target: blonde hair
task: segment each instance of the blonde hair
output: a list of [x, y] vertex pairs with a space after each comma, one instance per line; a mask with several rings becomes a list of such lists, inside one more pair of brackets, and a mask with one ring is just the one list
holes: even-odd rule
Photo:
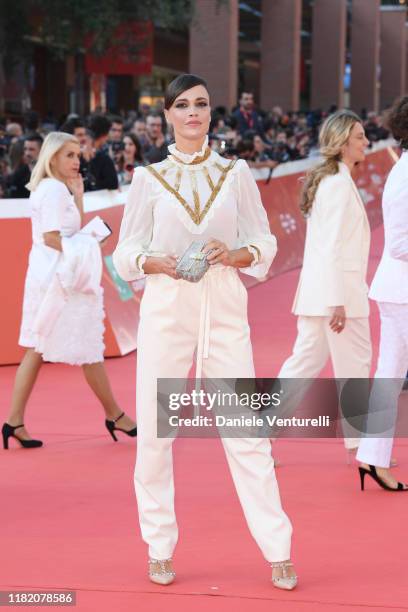
[[25, 187], [30, 191], [34, 191], [38, 186], [41, 180], [47, 177], [54, 178], [51, 168], [50, 163], [52, 159], [64, 145], [70, 142], [77, 144], [79, 144], [78, 140], [74, 135], [63, 132], [50, 132], [46, 137], [42, 145], [38, 159], [33, 169], [30, 181]]
[[341, 149], [347, 142], [354, 125], [362, 122], [359, 116], [353, 112], [348, 110], [339, 110], [327, 118], [322, 125], [319, 136], [320, 153], [325, 160], [310, 171], [305, 178], [301, 196], [300, 209], [305, 216], [309, 215], [320, 182], [327, 176], [338, 174], [338, 162], [341, 161]]

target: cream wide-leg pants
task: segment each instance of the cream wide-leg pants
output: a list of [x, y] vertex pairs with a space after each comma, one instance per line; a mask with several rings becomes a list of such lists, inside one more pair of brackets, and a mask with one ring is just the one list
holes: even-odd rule
[[[368, 417], [368, 431], [378, 431], [378, 425], [375, 414], [370, 414], [371, 410], [382, 409], [386, 412], [388, 424], [395, 422], [397, 414], [398, 400], [406, 374], [408, 366], [408, 304], [378, 303], [380, 313], [381, 327], [379, 355], [375, 379], [370, 398], [370, 411]], [[361, 462], [379, 467], [388, 468], [390, 464], [393, 442], [393, 426], [384, 431], [388, 437], [365, 437], [361, 439], [356, 459]], [[372, 426], [370, 422], [370, 416], [372, 420]]]
[[[278, 375], [279, 378], [300, 378], [311, 379], [317, 377], [330, 356], [335, 377], [339, 379], [360, 378], [369, 378], [372, 353], [368, 318], [347, 318], [345, 327], [341, 333], [337, 334], [332, 331], [329, 324], [331, 317], [317, 316], [298, 316], [297, 328], [298, 332], [292, 354], [284, 363]], [[345, 437], [345, 448], [356, 448], [359, 443], [359, 438]]]
[[[172, 556], [178, 537], [178, 531], [174, 507], [174, 490], [172, 452], [172, 439], [157, 438], [157, 378], [186, 378], [191, 366], [199, 334], [201, 338], [199, 350], [203, 350], [202, 371], [205, 378], [254, 378], [254, 370], [249, 326], [247, 320], [247, 293], [235, 269], [223, 266], [210, 269], [201, 281], [196, 283], [172, 279], [164, 274], [148, 276], [142, 303], [138, 339], [137, 398], [137, 421], [138, 429], [135, 486], [142, 537], [148, 545], [150, 558], [166, 559]], [[269, 439], [225, 438], [222, 441], [231, 473], [250, 531], [268, 562], [290, 559], [291, 523], [282, 508]]]

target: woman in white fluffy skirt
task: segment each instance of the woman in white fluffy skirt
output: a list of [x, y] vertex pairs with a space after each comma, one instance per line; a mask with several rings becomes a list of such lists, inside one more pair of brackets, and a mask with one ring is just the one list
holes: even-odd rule
[[[32, 440], [23, 424], [26, 406], [43, 361], [59, 362], [82, 366], [86, 380], [102, 404], [106, 415], [106, 426], [115, 440], [114, 430], [119, 429], [132, 436], [136, 435], [135, 423], [121, 411], [112, 393], [104, 365], [103, 353], [104, 349], [103, 337], [104, 327], [103, 292], [99, 279], [92, 279], [90, 270], [88, 287], [65, 292], [61, 311], [45, 332], [39, 328], [38, 319], [46, 299], [50, 314], [57, 305], [50, 290], [55, 282], [58, 268], [65, 256], [64, 242], [76, 236], [81, 228], [83, 217], [83, 181], [79, 173], [80, 159], [80, 146], [78, 140], [72, 135], [60, 132], [52, 132], [46, 137], [29, 184], [33, 241], [25, 283], [23, 314], [20, 332], [19, 344], [27, 349], [16, 375], [10, 413], [2, 431], [4, 449], [8, 448], [9, 438], [14, 437], [25, 449], [42, 446], [41, 440]], [[95, 239], [88, 236], [90, 249], [96, 250], [96, 276], [100, 269], [101, 255]]]

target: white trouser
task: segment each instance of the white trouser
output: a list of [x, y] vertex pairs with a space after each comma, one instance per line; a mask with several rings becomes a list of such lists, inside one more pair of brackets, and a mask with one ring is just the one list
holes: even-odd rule
[[[358, 378], [368, 378], [371, 364], [371, 349], [370, 332], [368, 318], [347, 318], [345, 327], [342, 332], [338, 334], [333, 332], [329, 325], [331, 317], [307, 316], [299, 316], [297, 325], [298, 331], [292, 354], [284, 363], [278, 375], [279, 378], [302, 378], [309, 379], [317, 377], [325, 365], [330, 355], [335, 377], [339, 379]], [[359, 442], [359, 438], [345, 437], [345, 448], [355, 448]]]
[[[370, 398], [370, 411], [383, 408], [386, 413], [388, 424], [395, 422], [397, 414], [398, 400], [408, 367], [408, 304], [378, 303], [380, 314], [381, 324], [380, 347], [377, 368], [374, 382]], [[384, 432], [388, 437], [377, 438], [373, 437], [362, 437], [357, 455], [358, 461], [380, 467], [388, 468], [390, 464], [393, 441], [393, 425]], [[376, 418], [375, 413], [369, 413], [367, 431], [379, 431], [375, 422]], [[388, 383], [383, 379], [390, 379]]]
[[[199, 334], [203, 351], [202, 370], [204, 376], [210, 378], [254, 378], [254, 370], [247, 314], [247, 293], [234, 268], [219, 267], [210, 270], [199, 283], [190, 283], [183, 280], [176, 281], [165, 275], [153, 275], [148, 277], [141, 307], [141, 316], [138, 337], [137, 404], [137, 421], [138, 429], [135, 485], [142, 536], [149, 547], [149, 554], [152, 558], [165, 559], [172, 556], [179, 535], [174, 508], [174, 489], [171, 439], [157, 437], [157, 378], [186, 378], [191, 366]], [[256, 438], [224, 438], [222, 441], [231, 473], [250, 530], [267, 561], [281, 561], [290, 558], [291, 524], [281, 505], [269, 440]]]

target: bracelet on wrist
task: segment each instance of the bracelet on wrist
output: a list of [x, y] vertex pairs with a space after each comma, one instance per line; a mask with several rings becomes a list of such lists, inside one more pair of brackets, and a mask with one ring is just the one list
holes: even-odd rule
[[144, 271], [143, 267], [146, 261], [147, 257], [145, 254], [142, 253], [138, 255], [136, 259], [136, 267], [138, 268], [139, 272], [144, 273]]

